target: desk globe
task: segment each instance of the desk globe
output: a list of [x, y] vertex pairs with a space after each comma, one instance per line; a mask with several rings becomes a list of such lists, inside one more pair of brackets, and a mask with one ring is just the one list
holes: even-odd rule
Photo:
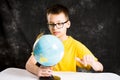
[[[61, 41], [57, 37], [53, 35], [47, 34], [48, 35], [43, 35], [35, 41], [34, 45], [33, 46], [33, 54], [37, 62], [43, 66], [53, 66], [57, 64], [62, 58], [64, 53], [64, 47]], [[43, 79], [39, 79], [42, 80], [56, 80], [54, 79], [45, 78]], [[58, 80], [60, 80], [59, 78]]]

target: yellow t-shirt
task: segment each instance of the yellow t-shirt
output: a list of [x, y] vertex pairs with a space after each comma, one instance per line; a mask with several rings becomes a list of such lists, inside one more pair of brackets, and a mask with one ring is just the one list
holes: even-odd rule
[[[67, 40], [63, 41], [64, 49], [64, 55], [61, 61], [53, 67], [53, 70], [56, 71], [71, 71], [76, 72], [76, 66], [78, 66], [82, 68], [90, 69], [90, 66], [85, 67], [81, 64], [78, 62], [77, 62], [75, 58], [77, 57], [81, 59], [82, 59], [84, 55], [89, 54], [93, 55], [87, 47], [85, 46], [80, 42], [74, 39], [70, 36], [69, 36]], [[96, 58], [95, 58], [96, 60], [98, 59]]]

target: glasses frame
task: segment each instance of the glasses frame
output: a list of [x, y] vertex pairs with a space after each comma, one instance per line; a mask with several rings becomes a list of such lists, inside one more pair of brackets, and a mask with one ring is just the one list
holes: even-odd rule
[[63, 28], [65, 23], [66, 23], [70, 20], [65, 20], [67, 21], [59, 23], [53, 24], [55, 23], [51, 24], [48, 24], [48, 27], [52, 28], [55, 27], [58, 29]]

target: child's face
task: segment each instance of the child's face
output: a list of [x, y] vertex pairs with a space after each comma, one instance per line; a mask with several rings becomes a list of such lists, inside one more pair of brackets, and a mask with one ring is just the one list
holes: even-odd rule
[[58, 14], [51, 14], [47, 15], [48, 24], [51, 24], [47, 26], [49, 26], [49, 29], [51, 33], [52, 34], [58, 37], [59, 38], [64, 38], [66, 36], [67, 28], [71, 27], [70, 26], [70, 21], [68, 21], [68, 20], [64, 14], [65, 13], [62, 13]]

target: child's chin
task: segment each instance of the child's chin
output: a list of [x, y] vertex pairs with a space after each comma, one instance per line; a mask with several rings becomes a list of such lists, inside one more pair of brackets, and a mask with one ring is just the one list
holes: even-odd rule
[[57, 34], [53, 34], [54, 36], [59, 37], [59, 35]]

